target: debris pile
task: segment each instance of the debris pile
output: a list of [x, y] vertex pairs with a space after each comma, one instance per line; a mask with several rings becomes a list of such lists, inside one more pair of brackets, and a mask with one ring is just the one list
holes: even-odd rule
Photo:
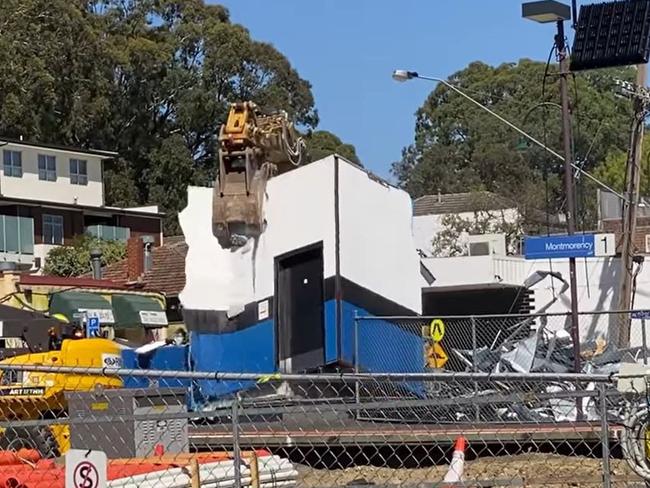
[[[618, 373], [623, 363], [642, 363], [647, 352], [641, 347], [619, 348], [601, 336], [591, 341], [581, 344], [581, 372], [585, 374], [585, 381], [571, 382], [548, 379], [548, 374], [574, 373], [574, 350], [572, 336], [563, 328], [551, 329], [547, 316], [533, 315], [519, 318], [502, 326], [489, 344], [475, 350], [449, 347], [451, 368], [445, 370], [493, 374], [510, 373], [531, 374], [532, 379], [536, 373], [546, 373], [545, 378], [528, 381], [481, 381], [463, 380], [411, 382], [381, 388], [384, 397], [388, 399], [414, 397], [414, 404], [392, 409], [388, 401], [383, 408], [363, 410], [358, 416], [365, 419], [441, 423], [511, 422], [515, 423], [530, 422], [535, 423], [576, 421], [580, 415], [581, 420], [598, 421], [601, 413], [596, 383], [589, 382], [589, 375], [606, 375]], [[614, 420], [622, 420], [625, 402], [622, 397], [608, 398], [608, 415]], [[378, 396], [377, 390], [369, 396]]]

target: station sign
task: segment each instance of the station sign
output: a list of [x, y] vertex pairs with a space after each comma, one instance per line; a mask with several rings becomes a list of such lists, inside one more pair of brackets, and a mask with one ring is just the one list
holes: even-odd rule
[[616, 252], [615, 239], [614, 234], [578, 234], [574, 235], [540, 236], [526, 236], [524, 239], [524, 254], [526, 259], [548, 259], [571, 258], [613, 256]]

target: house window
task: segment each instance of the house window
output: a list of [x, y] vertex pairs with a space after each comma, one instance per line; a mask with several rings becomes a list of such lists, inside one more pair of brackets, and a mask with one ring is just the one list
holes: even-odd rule
[[64, 236], [63, 229], [64, 224], [63, 221], [63, 216], [57, 215], [43, 214], [43, 243], [45, 244], [62, 245], [64, 241], [63, 234]]
[[38, 158], [39, 180], [50, 181], [56, 181], [56, 160], [54, 156], [47, 155], [43, 155], [39, 154]]
[[22, 177], [22, 157], [21, 152], [17, 151], [7, 150], [3, 150], [3, 157], [4, 175], [12, 177]]
[[87, 161], [78, 159], [70, 159], [70, 180], [72, 184], [79, 185], [88, 185], [87, 165]]

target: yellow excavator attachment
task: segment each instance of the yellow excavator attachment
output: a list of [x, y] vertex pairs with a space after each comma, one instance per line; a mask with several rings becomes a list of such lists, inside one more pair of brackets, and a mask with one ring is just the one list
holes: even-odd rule
[[263, 115], [252, 101], [231, 104], [227, 121], [221, 128], [218, 140], [219, 144], [219, 177], [214, 187], [213, 204], [213, 233], [224, 249], [243, 245], [251, 238], [257, 238], [264, 229], [264, 201], [266, 193], [266, 183], [273, 175], [285, 172], [301, 164], [304, 146], [304, 141], [298, 135], [286, 112], [280, 112], [269, 115]]

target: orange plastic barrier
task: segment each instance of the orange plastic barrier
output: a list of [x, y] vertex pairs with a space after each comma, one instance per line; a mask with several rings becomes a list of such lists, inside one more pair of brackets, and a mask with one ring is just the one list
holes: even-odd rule
[[0, 466], [28, 463], [37, 463], [41, 458], [40, 453], [34, 449], [27, 449], [23, 448], [16, 451], [0, 450]]
[[[17, 452], [0, 451], [0, 463], [2, 473], [0, 477], [0, 488], [65, 488], [65, 468], [50, 459], [45, 460], [34, 450], [21, 449]], [[158, 471], [176, 467], [187, 466], [194, 458], [201, 464], [231, 459], [231, 453], [225, 452], [205, 453], [166, 455], [156, 457], [109, 460], [107, 477], [110, 480]], [[271, 455], [268, 451], [260, 450], [255, 452], [259, 458]], [[252, 456], [252, 451], [242, 452], [243, 459]]]
[[[201, 464], [227, 460], [233, 458], [230, 452], [217, 452], [215, 453], [199, 453], [168, 455], [159, 456], [147, 458], [134, 458], [110, 460], [109, 463], [107, 477], [111, 480], [164, 470], [176, 467], [188, 466], [194, 458]], [[260, 450], [255, 452], [259, 458], [271, 455], [268, 451]], [[253, 451], [242, 452], [242, 458], [246, 459], [252, 457]]]

